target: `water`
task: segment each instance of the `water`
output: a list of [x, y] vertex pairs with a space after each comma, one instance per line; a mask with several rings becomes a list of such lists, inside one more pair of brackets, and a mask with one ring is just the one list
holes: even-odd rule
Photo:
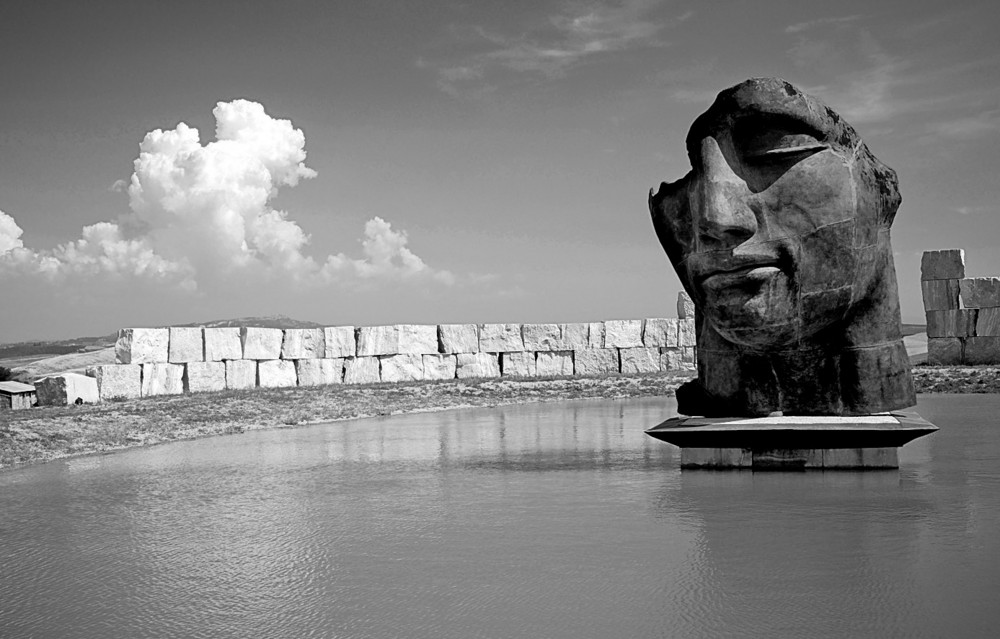
[[730, 636], [891, 637], [994, 636], [1000, 614], [1000, 396], [923, 396], [918, 411], [942, 430], [901, 449], [900, 471], [823, 473], [679, 472], [677, 451], [641, 433], [674, 412], [666, 399], [548, 404], [423, 414], [215, 438], [66, 461], [0, 473], [0, 637], [726, 637]]

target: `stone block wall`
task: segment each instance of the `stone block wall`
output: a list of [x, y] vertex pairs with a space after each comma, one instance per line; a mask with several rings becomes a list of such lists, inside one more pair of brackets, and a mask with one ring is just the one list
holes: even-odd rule
[[116, 348], [117, 364], [93, 367], [87, 374], [96, 378], [101, 399], [120, 398], [259, 387], [284, 387], [477, 378], [524, 378], [573, 375], [588, 376], [695, 370], [694, 317], [683, 300], [677, 305], [685, 317], [558, 324], [486, 324], [404, 325], [363, 327], [343, 326], [311, 329], [241, 328], [122, 328]]
[[928, 345], [927, 362], [932, 365], [985, 364], [1000, 364], [1000, 277], [965, 277], [964, 250], [958, 249], [924, 252], [921, 263], [921, 285], [927, 325]]

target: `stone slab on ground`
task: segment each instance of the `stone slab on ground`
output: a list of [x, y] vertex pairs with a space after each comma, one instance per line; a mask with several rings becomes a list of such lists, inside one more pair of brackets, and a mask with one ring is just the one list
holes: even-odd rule
[[237, 327], [206, 327], [203, 332], [205, 351], [205, 361], [243, 360], [243, 349], [241, 339], [241, 329]]
[[927, 364], [932, 365], [957, 365], [963, 362], [963, 340], [959, 338], [928, 338], [927, 347]]
[[184, 377], [185, 369], [184, 364], [173, 364], [151, 363], [142, 365], [142, 396], [172, 395], [181, 394], [185, 391]]
[[443, 324], [438, 326], [438, 332], [441, 352], [448, 354], [463, 353], [472, 353], [479, 352], [479, 330], [476, 324]]
[[97, 380], [99, 396], [102, 401], [113, 399], [129, 399], [141, 397], [141, 386], [142, 368], [140, 364], [113, 364], [96, 366], [88, 369], [87, 375], [93, 377]]
[[296, 373], [299, 386], [312, 386], [341, 384], [343, 379], [343, 358], [309, 358], [295, 360]]
[[[996, 307], [990, 307], [988, 308], [971, 309], [967, 312], [974, 313], [975, 330], [974, 333], [969, 333], [969, 336], [1000, 336], [1000, 308]], [[930, 330], [928, 326], [928, 335]]]
[[967, 364], [974, 365], [996, 364], [1000, 363], [1000, 337], [996, 336], [978, 336], [965, 339], [963, 355], [963, 362]]
[[226, 386], [226, 367], [224, 362], [192, 362], [184, 365], [184, 387], [187, 392], [211, 392], [225, 390]]
[[169, 327], [168, 363], [181, 364], [191, 362], [205, 361], [203, 331], [202, 327]]
[[45, 377], [34, 382], [37, 403], [41, 406], [62, 406], [80, 403], [99, 403], [100, 397], [96, 378], [71, 372], [55, 376]]
[[578, 350], [574, 352], [574, 373], [579, 376], [591, 376], [613, 374], [619, 373], [620, 369], [619, 350], [614, 348], [607, 349], [603, 348], [595, 349]]
[[243, 354], [243, 359], [264, 360], [275, 360], [280, 359], [284, 330], [276, 328], [250, 327], [242, 327], [240, 335]]
[[535, 372], [537, 376], [570, 376], [574, 374], [573, 351], [541, 351], [536, 353]]
[[295, 360], [302, 359], [315, 359], [324, 358], [326, 354], [325, 341], [325, 332], [323, 328], [291, 328], [284, 330], [281, 352], [281, 359]]
[[168, 359], [169, 332], [168, 328], [125, 328], [119, 330], [118, 338], [115, 347], [116, 363], [123, 364], [167, 363]]
[[278, 388], [293, 387], [297, 386], [297, 375], [295, 362], [291, 360], [285, 360], [276, 359], [272, 360], [258, 361], [258, 386], [264, 388]]
[[491, 378], [500, 377], [500, 371], [498, 355], [493, 353], [479, 352], [481, 353], [460, 353], [456, 355], [457, 361], [456, 377], [459, 379], [474, 378]]
[[921, 265], [921, 280], [937, 280], [960, 279], [965, 277], [964, 249], [949, 249], [948, 250], [926, 251], [922, 254]]
[[253, 388], [257, 386], [257, 360], [225, 360], [226, 388], [232, 390]]
[[545, 324], [526, 324], [522, 325], [523, 346], [523, 351], [547, 351], [562, 350], [562, 333], [558, 324], [547, 323]]
[[507, 377], [534, 377], [536, 373], [536, 368], [535, 353], [527, 351], [519, 352], [503, 353], [500, 355], [502, 376]]
[[424, 372], [424, 379], [429, 380], [442, 380], [455, 379], [457, 368], [457, 357], [453, 354], [428, 354], [422, 356]]
[[[483, 353], [517, 352], [525, 350], [522, 335], [522, 326], [518, 324], [481, 324], [479, 328], [479, 350]], [[463, 366], [459, 361], [459, 369]]]
[[980, 309], [955, 309], [943, 311], [929, 311], [925, 313], [928, 337], [969, 337], [977, 334], [977, 317]]
[[426, 325], [405, 324], [399, 325], [398, 352], [402, 354], [420, 355], [427, 354], [435, 354], [439, 352], [438, 329], [437, 325]]
[[424, 379], [423, 354], [398, 354], [379, 357], [381, 382], [395, 382], [418, 381]]
[[590, 348], [590, 324], [586, 323], [568, 323], [560, 325], [561, 333], [561, 350], [570, 350], [575, 351]]
[[604, 324], [605, 333], [604, 338], [604, 348], [630, 348], [642, 346], [642, 320], [606, 320]]
[[675, 347], [679, 345], [678, 338], [678, 318], [648, 318], [644, 320], [643, 345], [648, 348]]
[[355, 357], [357, 354], [357, 344], [355, 327], [351, 326], [324, 327], [325, 358], [338, 358]]
[[660, 352], [659, 348], [653, 348], [637, 347], [635, 348], [625, 348], [619, 349], [620, 361], [620, 372], [624, 374], [645, 373], [660, 372]]
[[353, 384], [376, 383], [380, 382], [380, 372], [379, 361], [377, 357], [357, 357], [345, 359], [344, 380], [344, 384]]
[[588, 344], [590, 349], [605, 349], [605, 327], [604, 322], [592, 322], [588, 324]]
[[921, 282], [922, 299], [925, 311], [950, 310], [959, 309], [959, 280], [955, 279], [947, 280], [927, 280]]
[[363, 357], [395, 354], [399, 352], [399, 328], [396, 324], [389, 326], [368, 326], [358, 328], [357, 356]]

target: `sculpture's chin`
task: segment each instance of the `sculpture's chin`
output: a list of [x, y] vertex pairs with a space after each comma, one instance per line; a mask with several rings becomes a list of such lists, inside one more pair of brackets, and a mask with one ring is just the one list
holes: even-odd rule
[[784, 272], [775, 272], [766, 278], [753, 281], [745, 279], [737, 284], [722, 287], [707, 285], [703, 291], [706, 317], [719, 334], [726, 340], [735, 344], [757, 349], [779, 347], [793, 343], [798, 338], [801, 327], [794, 288], [789, 277]]

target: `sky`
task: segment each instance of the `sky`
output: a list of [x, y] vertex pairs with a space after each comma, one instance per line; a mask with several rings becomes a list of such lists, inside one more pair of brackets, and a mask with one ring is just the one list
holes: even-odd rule
[[968, 276], [1000, 276], [1000, 9], [992, 2], [861, 2], [507, 1], [503, 2], [363, 1], [200, 2], [135, 0], [92, 3], [2, 0], [0, 18], [0, 343], [106, 334], [126, 326], [154, 326], [276, 314], [333, 325], [493, 322], [565, 322], [673, 316], [680, 285], [652, 230], [647, 205], [648, 189], [683, 176], [689, 168], [683, 143], [688, 127], [720, 91], [750, 77], [779, 76], [823, 100], [852, 123], [876, 156], [898, 172], [903, 200], [892, 233], [904, 322], [923, 323], [918, 264], [925, 249], [964, 248]]

